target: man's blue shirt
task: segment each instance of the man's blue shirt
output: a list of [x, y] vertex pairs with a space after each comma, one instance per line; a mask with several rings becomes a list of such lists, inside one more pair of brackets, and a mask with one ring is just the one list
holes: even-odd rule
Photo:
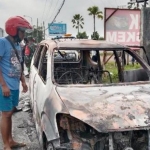
[[[13, 48], [9, 42], [6, 38], [0, 38], [0, 68], [2, 72], [3, 77], [7, 85], [10, 89], [11, 90], [18, 90], [19, 88], [20, 79], [21, 71], [21, 66], [19, 61], [18, 60], [14, 50], [13, 49]], [[20, 62], [21, 60], [21, 49], [20, 45], [15, 44], [15, 48], [18, 50], [18, 54], [20, 58]]]

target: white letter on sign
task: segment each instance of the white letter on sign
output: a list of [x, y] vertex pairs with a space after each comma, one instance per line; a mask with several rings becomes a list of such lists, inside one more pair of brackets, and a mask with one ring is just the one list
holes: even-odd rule
[[127, 32], [128, 37], [126, 41], [127, 42], [135, 42], [136, 36], [135, 37], [135, 32], [129, 33], [131, 32]]
[[118, 42], [125, 42], [125, 32], [118, 32]]
[[137, 15], [130, 14], [131, 19], [132, 21], [130, 25], [129, 29], [138, 29], [139, 27], [139, 23], [138, 25], [139, 20], [139, 16]]
[[116, 42], [117, 37], [117, 33], [115, 32], [107, 32], [107, 35], [106, 36], [108, 41], [112, 42]]

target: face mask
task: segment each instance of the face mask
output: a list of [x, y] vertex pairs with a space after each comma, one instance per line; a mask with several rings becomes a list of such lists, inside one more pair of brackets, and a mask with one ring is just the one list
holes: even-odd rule
[[22, 40], [19, 38], [18, 33], [17, 35], [13, 37], [16, 43], [20, 43]]
[[[19, 38], [19, 32], [20, 28], [19, 30], [18, 28], [17, 35], [13, 37], [16, 43], [19, 43], [23, 40]], [[22, 31], [21, 30], [21, 32], [22, 32]]]

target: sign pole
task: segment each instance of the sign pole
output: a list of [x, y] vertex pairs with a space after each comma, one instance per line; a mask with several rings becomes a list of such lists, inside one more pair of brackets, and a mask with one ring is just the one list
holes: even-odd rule
[[146, 0], [144, 0], [144, 7], [146, 7]]

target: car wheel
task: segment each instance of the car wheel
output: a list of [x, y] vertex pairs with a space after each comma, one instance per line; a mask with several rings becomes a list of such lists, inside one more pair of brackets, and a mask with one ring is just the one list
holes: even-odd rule
[[47, 146], [46, 150], [55, 150], [55, 149], [52, 144], [53, 143], [48, 143]]

